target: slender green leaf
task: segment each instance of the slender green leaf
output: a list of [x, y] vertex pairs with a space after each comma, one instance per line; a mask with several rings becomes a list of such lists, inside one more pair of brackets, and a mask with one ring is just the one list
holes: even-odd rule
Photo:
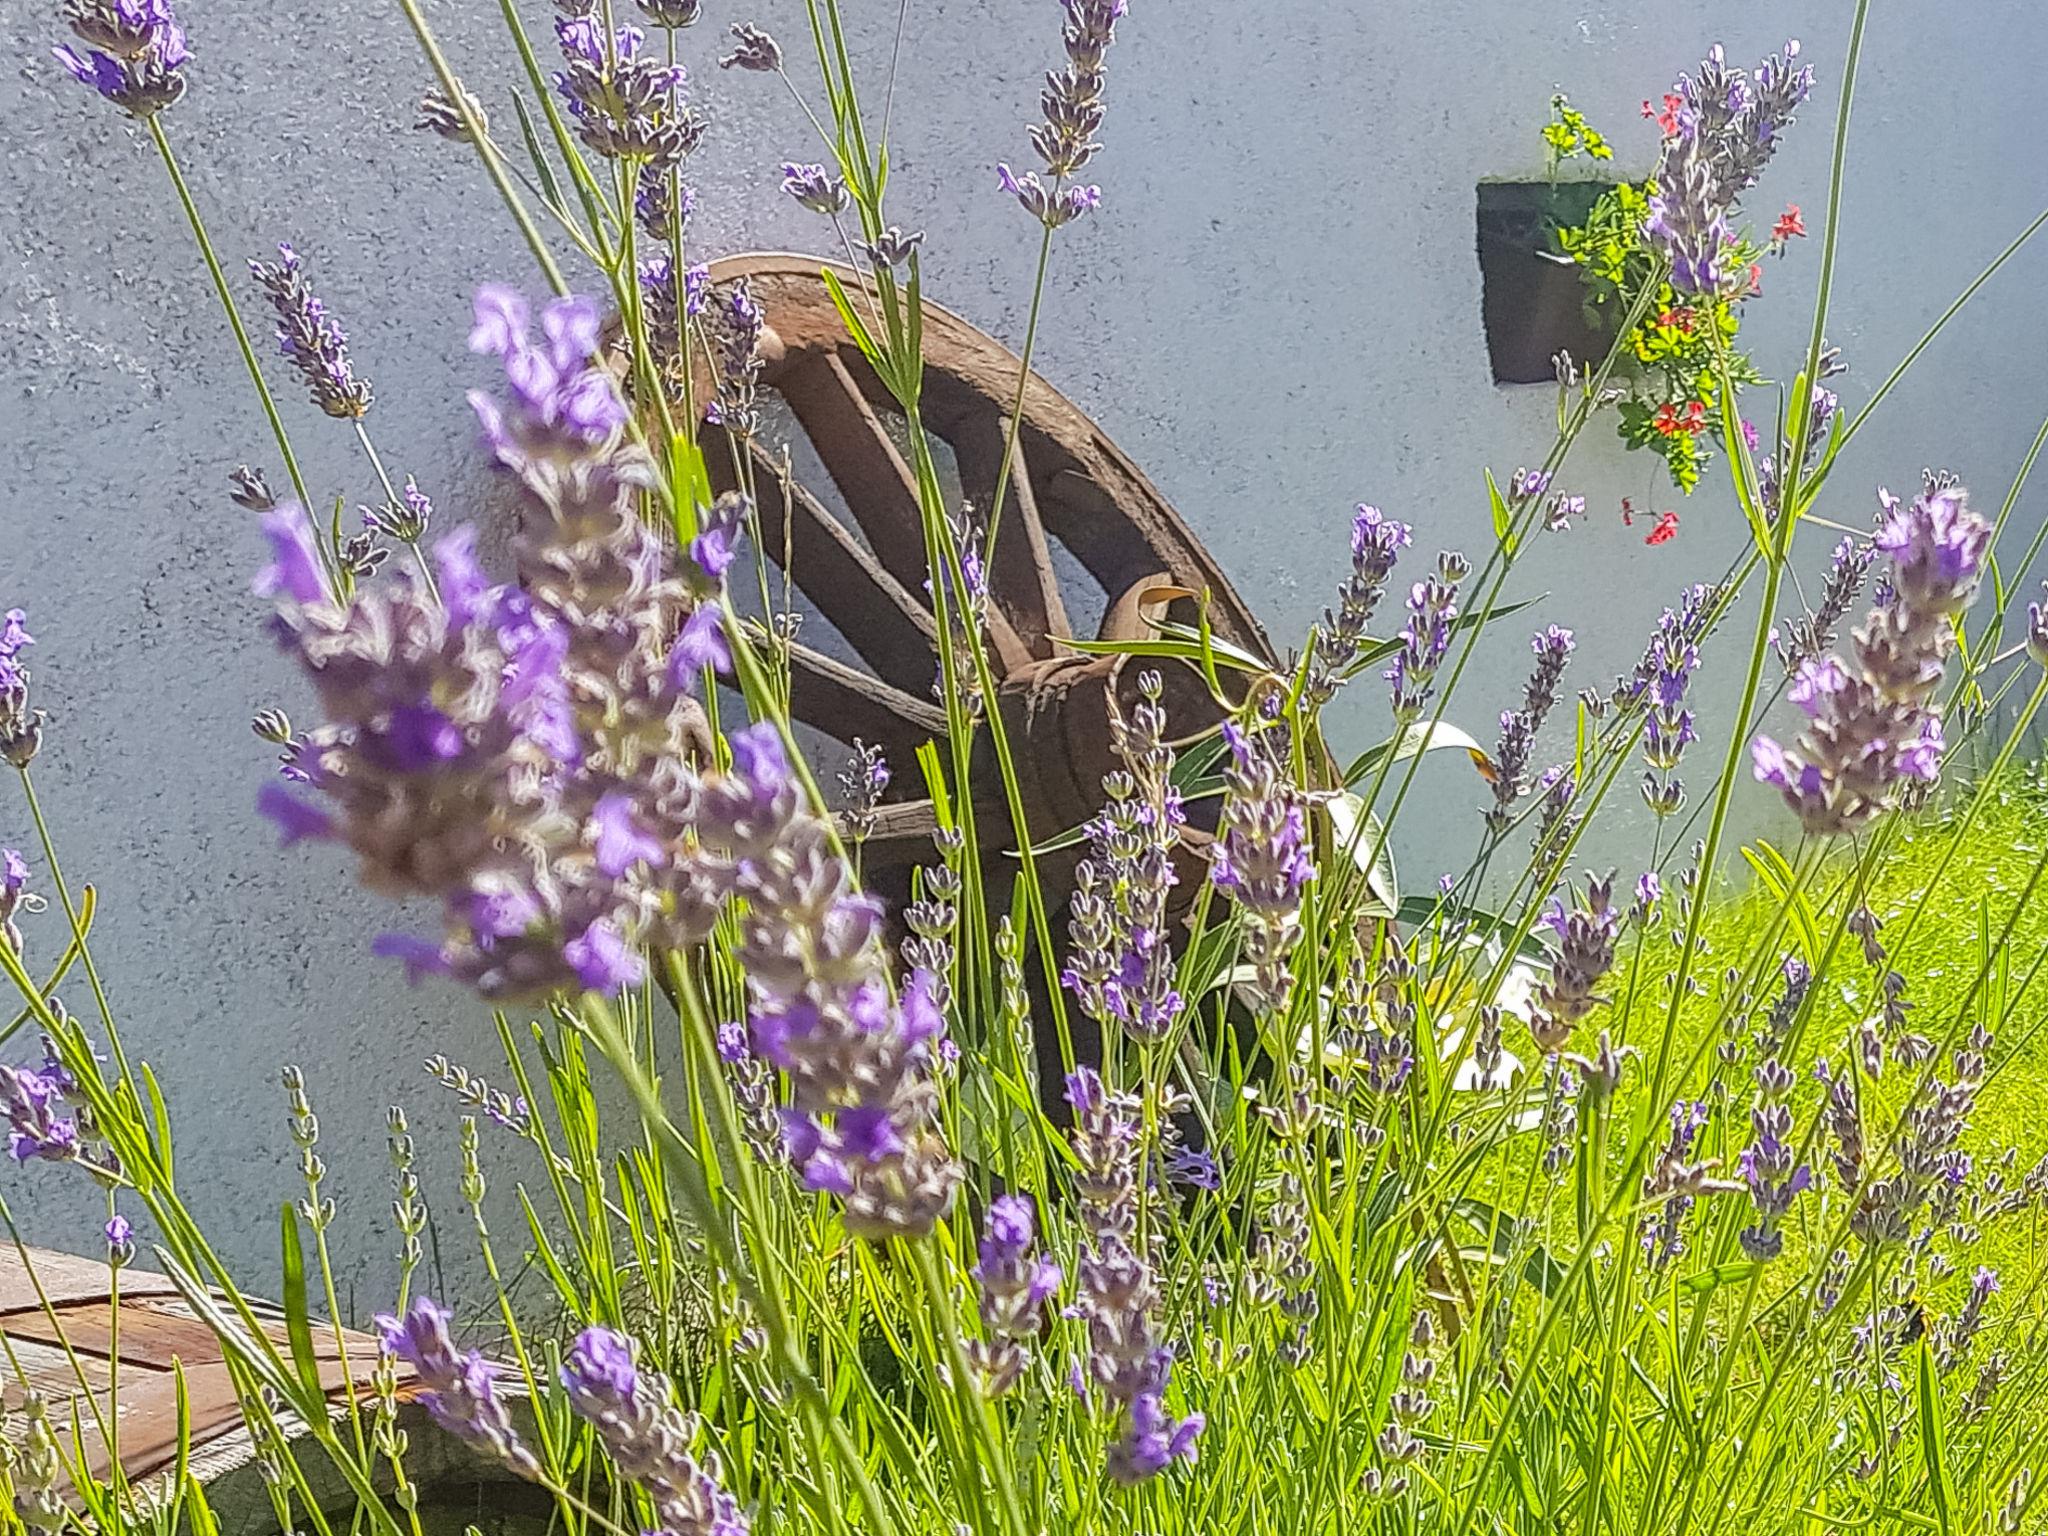
[[823, 280], [844, 325], [863, 355], [887, 384], [892, 373], [881, 349], [855, 310], [838, 275], [829, 267], [821, 268]]
[[1930, 1341], [1923, 1335], [1918, 1348], [1916, 1394], [1921, 1446], [1927, 1469], [1928, 1488], [1939, 1530], [1946, 1536], [1952, 1531], [1956, 1496], [1946, 1456], [1943, 1410]]
[[281, 1205], [281, 1233], [283, 1257], [283, 1284], [282, 1299], [292, 1364], [310, 1398], [319, 1396], [322, 1391], [311, 1331], [306, 1298], [307, 1278], [297, 1211], [289, 1201]]
[[1504, 553], [1513, 555], [1515, 548], [1512, 513], [1489, 467], [1485, 474], [1494, 534]]

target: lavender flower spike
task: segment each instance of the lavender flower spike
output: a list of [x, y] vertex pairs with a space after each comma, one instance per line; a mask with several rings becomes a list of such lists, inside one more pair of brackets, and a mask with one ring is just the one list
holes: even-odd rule
[[1796, 64], [1800, 46], [1795, 39], [1779, 54], [1763, 61], [1753, 75], [1727, 67], [1722, 49], [1716, 44], [1695, 76], [1681, 76], [1675, 92], [1683, 104], [1673, 115], [1654, 180], [1645, 232], [1671, 261], [1671, 286], [1680, 293], [1714, 294], [1728, 277], [1721, 260], [1734, 238], [1730, 217], [1743, 193], [1755, 185], [1813, 84], [1812, 68]]
[[658, 1375], [638, 1368], [630, 1339], [608, 1328], [596, 1325], [581, 1332], [562, 1367], [561, 1378], [574, 1411], [593, 1426], [616, 1470], [650, 1494], [663, 1536], [746, 1536], [750, 1523], [720, 1480], [722, 1472], [716, 1455], [708, 1453], [700, 1460], [689, 1453], [695, 1425], [671, 1404], [666, 1382]]
[[984, 1393], [993, 1398], [1009, 1390], [1019, 1380], [1029, 1361], [1027, 1345], [1039, 1332], [1043, 1304], [1055, 1294], [1063, 1278], [1059, 1265], [1043, 1252], [1033, 1255], [1034, 1222], [1031, 1204], [1022, 1196], [1006, 1195], [990, 1203], [973, 1277], [979, 1284], [979, 1311], [986, 1338], [970, 1342], [969, 1353], [980, 1374]]
[[1686, 747], [1697, 739], [1692, 712], [1685, 705], [1690, 677], [1698, 666], [1699, 654], [1695, 639], [1680, 615], [1666, 608], [1644, 658], [1649, 665], [1648, 706], [1644, 727], [1643, 749], [1648, 768], [1641, 788], [1645, 801], [1658, 816], [1671, 815], [1685, 803], [1682, 781], [1675, 774]]
[[1494, 756], [1493, 803], [1485, 812], [1487, 829], [1496, 836], [1508, 830], [1516, 804], [1526, 791], [1530, 760], [1536, 736], [1556, 701], [1558, 686], [1576, 644], [1572, 631], [1553, 624], [1532, 638], [1532, 649], [1537, 659], [1527, 684], [1522, 709], [1501, 714], [1501, 737]]
[[403, 1318], [382, 1314], [375, 1320], [384, 1353], [413, 1368], [425, 1389], [420, 1399], [436, 1422], [453, 1435], [527, 1479], [540, 1476], [539, 1463], [519, 1441], [496, 1385], [496, 1370], [479, 1352], [458, 1353], [449, 1332], [450, 1313], [427, 1296], [417, 1297]]
[[1622, 914], [1612, 901], [1613, 872], [1604, 877], [1589, 878], [1584, 902], [1568, 912], [1557, 897], [1541, 921], [1558, 940], [1558, 953], [1551, 976], [1538, 991], [1531, 1031], [1540, 1047], [1553, 1053], [1565, 1044], [1578, 1022], [1604, 999], [1595, 990], [1612, 967]]
[[1198, 1412], [1176, 1421], [1167, 1413], [1164, 1401], [1171, 1365], [1171, 1355], [1162, 1349], [1152, 1358], [1151, 1377], [1142, 1391], [1132, 1400], [1125, 1435], [1109, 1449], [1108, 1470], [1112, 1480], [1128, 1486], [1147, 1481], [1178, 1461], [1194, 1462], [1197, 1458], [1197, 1440], [1207, 1424], [1205, 1416]]
[[328, 313], [306, 279], [301, 258], [289, 244], [279, 244], [276, 264], [251, 260], [249, 267], [276, 314], [279, 351], [302, 376], [314, 404], [329, 416], [344, 419], [359, 419], [366, 415], [372, 402], [372, 388], [354, 374], [345, 332]]
[[42, 909], [44, 904], [42, 898], [27, 890], [28, 865], [17, 849], [0, 847], [0, 943], [18, 956], [22, 950], [22, 937], [14, 922], [15, 913], [23, 911], [34, 912]]
[[1808, 831], [1825, 836], [1857, 830], [1893, 806], [1908, 780], [1933, 781], [1939, 772], [1944, 743], [1933, 701], [1953, 639], [1952, 616], [1966, 608], [1977, 587], [1993, 530], [1967, 506], [1966, 493], [1958, 486], [1930, 483], [1910, 505], [1880, 492], [1884, 518], [1875, 545], [1893, 559], [1892, 600], [1875, 608], [1852, 636], [1853, 670], [1835, 657], [1802, 662], [1788, 695], [1811, 722], [1791, 748], [1761, 735], [1751, 744], [1755, 777], [1777, 788]]
[[26, 629], [26, 611], [16, 607], [0, 615], [0, 758], [16, 768], [26, 768], [40, 750], [44, 713], [29, 706], [30, 672], [21, 660], [22, 653], [36, 642]]
[[1367, 627], [1391, 576], [1400, 550], [1411, 542], [1410, 526], [1384, 516], [1378, 508], [1362, 503], [1356, 507], [1351, 534], [1351, 569], [1339, 591], [1337, 608], [1326, 610], [1314, 636], [1304, 686], [1304, 699], [1316, 708], [1330, 701], [1367, 638]]
[[65, 15], [74, 33], [88, 46], [84, 52], [67, 45], [54, 50], [55, 57], [73, 77], [137, 119], [148, 119], [179, 101], [187, 84], [180, 71], [190, 56], [183, 31], [175, 17], [169, 0], [66, 0]]
[[1401, 634], [1401, 647], [1383, 676], [1392, 686], [1392, 703], [1396, 720], [1405, 724], [1420, 716], [1432, 695], [1436, 675], [1448, 653], [1454, 621], [1458, 615], [1458, 585], [1470, 571], [1469, 562], [1453, 551], [1440, 553], [1436, 573], [1412, 587], [1408, 603], [1409, 619]]
[[1286, 964], [1299, 936], [1301, 894], [1316, 873], [1306, 848], [1306, 808], [1275, 762], [1271, 731], [1251, 735], [1228, 721], [1222, 728], [1232, 759], [1225, 775], [1228, 790], [1212, 876], [1216, 889], [1232, 897], [1246, 916], [1246, 952], [1256, 972], [1256, 987], [1262, 1006], [1275, 1013], [1284, 1008], [1292, 980]]
[[57, 1113], [63, 1102], [57, 1083], [47, 1074], [0, 1064], [0, 1118], [7, 1122], [9, 1154], [17, 1164], [31, 1161], [70, 1162], [80, 1158], [81, 1138], [76, 1119]]
[[551, 78], [585, 145], [606, 159], [671, 164], [688, 155], [702, 138], [705, 122], [678, 96], [687, 76], [681, 65], [670, 66], [641, 51], [646, 37], [636, 26], [618, 26], [607, 40], [598, 17], [560, 18], [556, 28], [566, 67]]

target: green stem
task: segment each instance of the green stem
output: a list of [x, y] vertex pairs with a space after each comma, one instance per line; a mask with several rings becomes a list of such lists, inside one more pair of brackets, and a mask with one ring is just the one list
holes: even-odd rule
[[300, 504], [311, 514], [313, 503], [274, 399], [264, 379], [253, 345], [195, 202], [158, 116], [148, 118], [149, 130], [183, 210], [215, 288], [216, 295], [231, 328], [246, 369], [258, 397]]

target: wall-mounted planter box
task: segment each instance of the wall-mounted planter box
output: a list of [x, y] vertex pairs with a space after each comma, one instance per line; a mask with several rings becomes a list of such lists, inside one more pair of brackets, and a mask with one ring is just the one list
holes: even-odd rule
[[1587, 181], [1556, 182], [1483, 182], [1477, 187], [1477, 247], [1483, 282], [1483, 321], [1493, 379], [1498, 384], [1551, 383], [1556, 353], [1567, 350], [1582, 365], [1604, 359], [1614, 336], [1611, 316], [1586, 314], [1585, 292], [1578, 266], [1556, 256], [1555, 229], [1581, 223], [1606, 184]]

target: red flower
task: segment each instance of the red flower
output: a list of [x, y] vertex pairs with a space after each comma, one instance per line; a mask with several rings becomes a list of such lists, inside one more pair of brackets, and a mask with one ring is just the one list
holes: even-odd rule
[[1672, 93], [1665, 93], [1662, 98], [1662, 110], [1654, 113], [1647, 99], [1643, 104], [1643, 114], [1645, 118], [1654, 118], [1663, 137], [1667, 139], [1678, 137], [1680, 129], [1680, 114], [1686, 105], [1684, 96]]
[[1749, 281], [1748, 296], [1760, 295], [1762, 283], [1762, 269], [1760, 263], [1752, 263], [1749, 268]]
[[1772, 232], [1773, 243], [1781, 245], [1795, 237], [1804, 238], [1806, 234], [1799, 206], [1791, 203], [1775, 223]]
[[1688, 401], [1682, 410], [1670, 402], [1659, 406], [1652, 423], [1657, 432], [1668, 437], [1681, 433], [1697, 434], [1703, 431], [1706, 425], [1705, 407], [1703, 401]]
[[1657, 323], [1661, 326], [1675, 328], [1689, 334], [1693, 331], [1695, 321], [1695, 311], [1689, 307], [1677, 307], [1667, 309], [1660, 314]]
[[1676, 537], [1679, 523], [1679, 515], [1674, 511], [1664, 511], [1659, 514], [1655, 525], [1644, 541], [1646, 545], [1655, 546], [1669, 542]]

